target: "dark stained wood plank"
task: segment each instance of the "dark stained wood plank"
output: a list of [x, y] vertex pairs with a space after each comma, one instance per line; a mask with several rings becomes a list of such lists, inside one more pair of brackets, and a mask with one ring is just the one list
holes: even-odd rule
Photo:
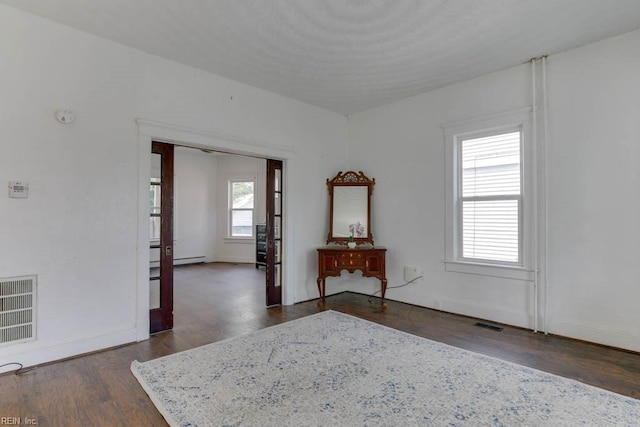
[[[166, 425], [162, 417], [131, 373], [129, 367], [133, 360], [144, 361], [240, 335], [321, 311], [316, 300], [285, 307], [265, 308], [264, 270], [256, 270], [252, 264], [240, 265], [214, 263], [175, 267], [174, 331], [159, 333], [146, 341], [41, 366], [20, 376], [10, 374], [0, 375], [0, 417], [37, 418], [39, 426], [114, 426], [118, 425], [157, 426]], [[427, 338], [581, 381], [625, 395], [640, 398], [640, 354], [555, 336], [548, 336], [501, 324], [503, 330], [498, 332], [473, 326], [479, 320], [387, 300], [388, 308], [382, 312], [378, 298], [369, 301], [368, 296], [354, 293], [344, 293], [327, 297], [323, 309], [330, 309], [353, 315]]]

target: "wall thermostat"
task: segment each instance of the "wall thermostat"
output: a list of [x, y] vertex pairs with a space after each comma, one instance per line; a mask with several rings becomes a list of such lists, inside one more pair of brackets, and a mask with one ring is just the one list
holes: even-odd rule
[[28, 198], [29, 183], [20, 181], [13, 181], [9, 183], [9, 198]]

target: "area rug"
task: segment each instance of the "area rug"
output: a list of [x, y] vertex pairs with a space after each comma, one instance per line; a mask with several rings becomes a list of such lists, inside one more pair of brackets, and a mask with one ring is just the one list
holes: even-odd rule
[[640, 426], [640, 401], [564, 378], [442, 344], [334, 311], [326, 311], [249, 334], [142, 363], [134, 361], [130, 369], [169, 424], [175, 426], [533, 426]]

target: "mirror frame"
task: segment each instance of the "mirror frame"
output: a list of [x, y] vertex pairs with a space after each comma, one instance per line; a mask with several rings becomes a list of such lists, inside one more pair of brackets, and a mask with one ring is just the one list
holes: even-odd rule
[[327, 185], [330, 199], [329, 222], [329, 229], [326, 244], [330, 243], [345, 244], [349, 241], [349, 237], [333, 237], [334, 208], [334, 187], [341, 187], [356, 186], [359, 187], [367, 187], [367, 237], [352, 239], [358, 244], [367, 244], [374, 245], [373, 235], [371, 231], [371, 198], [376, 179], [369, 179], [361, 170], [357, 173], [353, 171], [348, 171], [344, 173], [340, 170], [337, 175], [331, 180], [327, 179], [326, 183]]

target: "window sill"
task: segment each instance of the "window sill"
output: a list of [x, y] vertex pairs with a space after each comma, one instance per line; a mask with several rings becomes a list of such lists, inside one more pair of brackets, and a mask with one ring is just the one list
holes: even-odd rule
[[448, 260], [444, 260], [445, 267], [445, 271], [486, 276], [519, 280], [533, 282], [534, 280], [534, 271], [531, 269], [523, 267], [500, 265]]
[[254, 237], [226, 237], [223, 239], [225, 243], [229, 243], [236, 244], [234, 243], [241, 244], [252, 244], [256, 241]]

